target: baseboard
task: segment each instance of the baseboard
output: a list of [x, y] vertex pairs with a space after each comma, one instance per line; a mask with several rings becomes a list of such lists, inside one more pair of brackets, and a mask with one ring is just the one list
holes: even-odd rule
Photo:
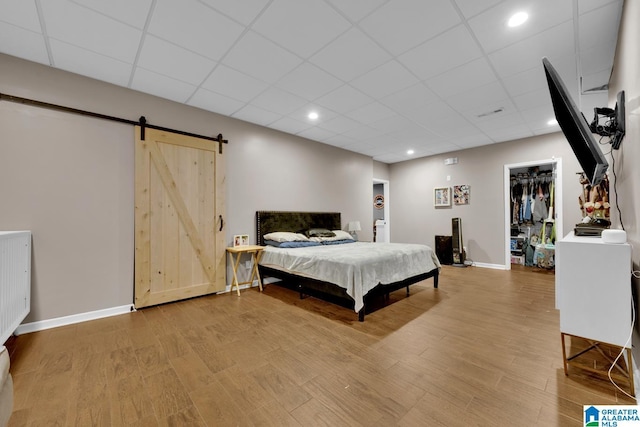
[[487, 263], [473, 262], [473, 266], [479, 267], [482, 268], [496, 269], [500, 270], [504, 270], [508, 269], [503, 265], [499, 264], [491, 264]]
[[117, 315], [128, 313], [135, 310], [132, 304], [126, 305], [88, 312], [45, 320], [22, 324], [18, 326], [13, 335], [19, 335], [53, 328], [63, 326], [84, 322]]

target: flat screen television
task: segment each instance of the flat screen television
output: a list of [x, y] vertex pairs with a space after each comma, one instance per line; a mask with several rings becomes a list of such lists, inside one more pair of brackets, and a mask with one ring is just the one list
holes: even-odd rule
[[600, 183], [605, 175], [608, 168], [608, 163], [592, 133], [588, 122], [571, 97], [559, 75], [546, 57], [542, 60], [557, 121], [579, 162], [586, 177], [592, 186]]

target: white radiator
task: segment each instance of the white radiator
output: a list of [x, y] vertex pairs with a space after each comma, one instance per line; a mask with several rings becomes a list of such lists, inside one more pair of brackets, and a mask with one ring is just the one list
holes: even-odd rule
[[0, 346], [6, 342], [30, 311], [31, 275], [31, 231], [0, 231]]

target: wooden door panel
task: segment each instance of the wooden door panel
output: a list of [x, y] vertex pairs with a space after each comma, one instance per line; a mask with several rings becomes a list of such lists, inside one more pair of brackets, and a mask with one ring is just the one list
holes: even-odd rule
[[224, 236], [219, 223], [224, 211], [224, 166], [215, 142], [150, 129], [146, 129], [146, 137], [143, 142], [136, 127], [136, 277], [135, 306], [141, 307], [163, 303], [224, 290], [226, 283], [224, 271]]

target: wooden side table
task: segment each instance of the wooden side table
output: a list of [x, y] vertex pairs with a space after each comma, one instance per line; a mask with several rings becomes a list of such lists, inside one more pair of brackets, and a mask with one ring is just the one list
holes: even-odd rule
[[[233, 267], [233, 279], [230, 290], [232, 292], [235, 285], [238, 294], [236, 295], [240, 296], [240, 291], [239, 286], [243, 284], [252, 284], [254, 279], [257, 279], [260, 291], [262, 292], [263, 288], [258, 268], [258, 264], [265, 246], [253, 245], [245, 245], [241, 246], [229, 247], [225, 249], [230, 255]], [[252, 266], [249, 281], [242, 282], [238, 282], [237, 273], [241, 258], [243, 253], [251, 254], [251, 258]], [[234, 253], [236, 256], [235, 262], [233, 257]]]

